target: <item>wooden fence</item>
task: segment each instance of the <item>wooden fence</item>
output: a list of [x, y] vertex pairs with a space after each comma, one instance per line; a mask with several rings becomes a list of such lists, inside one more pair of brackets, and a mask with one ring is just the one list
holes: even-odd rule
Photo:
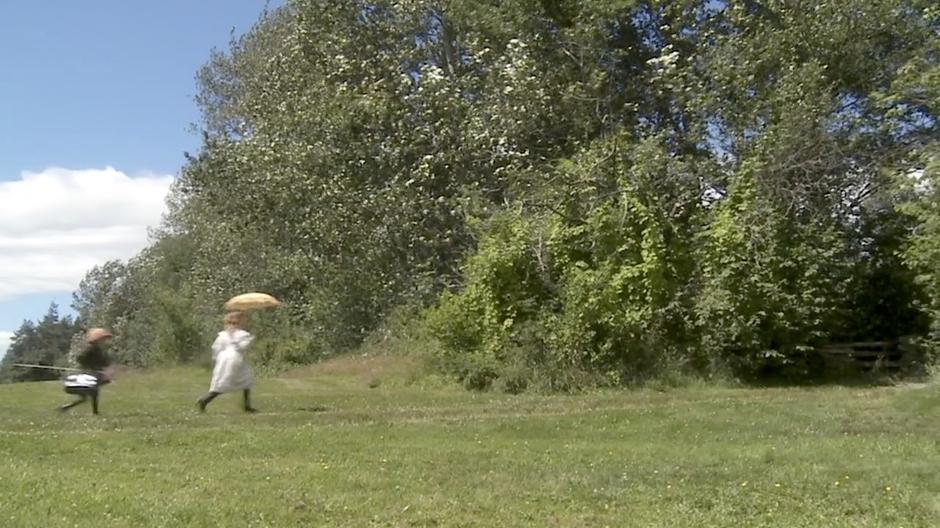
[[914, 344], [897, 340], [892, 341], [860, 342], [833, 344], [821, 348], [820, 353], [826, 363], [827, 368], [831, 370], [843, 370], [847, 369], [858, 370], [865, 372], [902, 372], [917, 366], [922, 359], [920, 351]]

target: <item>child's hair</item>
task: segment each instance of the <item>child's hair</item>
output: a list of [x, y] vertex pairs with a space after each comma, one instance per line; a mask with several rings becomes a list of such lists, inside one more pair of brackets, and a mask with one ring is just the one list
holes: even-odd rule
[[232, 312], [226, 313], [223, 319], [224, 325], [228, 327], [232, 327], [243, 328], [247, 320], [247, 314], [243, 312], [239, 311]]

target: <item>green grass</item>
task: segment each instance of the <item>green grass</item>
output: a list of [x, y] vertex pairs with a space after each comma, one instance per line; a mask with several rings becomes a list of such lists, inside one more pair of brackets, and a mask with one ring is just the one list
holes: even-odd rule
[[262, 414], [241, 414], [236, 395], [219, 397], [204, 416], [195, 412], [194, 401], [206, 387], [208, 374], [198, 368], [127, 374], [103, 390], [102, 417], [92, 417], [87, 406], [60, 416], [53, 408], [68, 399], [57, 382], [0, 386], [0, 527], [94, 526], [448, 526], [867, 527], [940, 526], [940, 387], [739, 389], [698, 387], [661, 392], [644, 390], [561, 396], [475, 394], [441, 383], [408, 384], [410, 366], [397, 360], [344, 359], [258, 382], [255, 402]]

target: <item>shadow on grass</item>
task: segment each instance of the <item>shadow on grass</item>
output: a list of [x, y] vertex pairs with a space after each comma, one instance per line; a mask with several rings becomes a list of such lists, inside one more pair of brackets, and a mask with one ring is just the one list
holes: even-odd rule
[[926, 367], [919, 365], [903, 370], [888, 370], [874, 369], [870, 370], [852, 369], [847, 369], [839, 371], [830, 371], [814, 375], [797, 376], [771, 373], [765, 373], [750, 379], [741, 380], [745, 386], [755, 388], [817, 387], [836, 387], [859, 388], [887, 387], [911, 383], [924, 383], [929, 381], [931, 377]]
[[329, 411], [328, 407], [320, 405], [314, 406], [307, 406], [299, 407], [296, 409], [298, 412], [321, 413]]

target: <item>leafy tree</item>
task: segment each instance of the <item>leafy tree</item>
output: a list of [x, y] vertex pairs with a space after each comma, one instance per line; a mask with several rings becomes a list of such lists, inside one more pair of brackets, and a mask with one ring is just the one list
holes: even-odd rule
[[57, 304], [52, 303], [44, 316], [37, 321], [25, 321], [14, 333], [11, 344], [0, 364], [0, 381], [34, 381], [56, 379], [60, 376], [57, 371], [46, 369], [29, 369], [13, 367], [13, 363], [20, 363], [53, 366], [63, 366], [68, 363], [72, 337], [82, 332], [80, 323], [70, 316], [60, 317]]
[[804, 375], [814, 347], [836, 339], [885, 339], [922, 332], [937, 320], [934, 197], [940, 11], [927, 0], [817, 2], [811, 6], [776, 0], [733, 2], [706, 0], [467, 1], [462, 0], [293, 0], [263, 16], [250, 31], [214, 53], [197, 75], [203, 146], [187, 159], [169, 199], [170, 211], [149, 248], [133, 259], [92, 270], [75, 297], [80, 317], [116, 329], [115, 352], [128, 362], [184, 361], [199, 356], [226, 297], [248, 290], [268, 291], [286, 301], [283, 312], [261, 324], [279, 324], [281, 338], [266, 342], [262, 356], [270, 362], [299, 363], [356, 346], [400, 306], [432, 307], [427, 318], [442, 343], [441, 364], [473, 387], [566, 389], [587, 383], [622, 383], [672, 372]]

